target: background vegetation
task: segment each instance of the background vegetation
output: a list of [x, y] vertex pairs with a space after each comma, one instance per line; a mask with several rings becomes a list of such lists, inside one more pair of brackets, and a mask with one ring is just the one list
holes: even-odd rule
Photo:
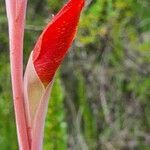
[[[150, 34], [150, 4], [149, 0], [87, 0], [86, 6], [81, 18], [77, 37], [67, 57], [58, 72], [53, 89], [48, 112], [46, 123], [44, 145], [44, 150], [134, 150], [150, 150], [150, 86]], [[17, 150], [16, 132], [14, 115], [12, 99], [10, 77], [8, 41], [8, 31], [4, 0], [0, 0], [0, 5], [0, 150]], [[38, 36], [41, 32], [43, 28], [51, 18], [53, 13], [55, 15], [65, 2], [64, 0], [29, 0], [28, 5], [26, 28], [25, 32], [24, 59], [25, 64]]]

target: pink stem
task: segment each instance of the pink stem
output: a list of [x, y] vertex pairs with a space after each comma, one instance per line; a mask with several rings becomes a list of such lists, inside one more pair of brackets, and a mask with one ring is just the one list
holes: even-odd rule
[[18, 138], [20, 150], [28, 150], [29, 148], [28, 138], [27, 133], [26, 119], [25, 114], [24, 104], [23, 95], [23, 80], [22, 75], [23, 77], [22, 66], [22, 43], [22, 38], [20, 38], [20, 35], [23, 34], [22, 32], [15, 29], [21, 27], [16, 24], [14, 24], [16, 28], [13, 29], [13, 31], [10, 31], [10, 39], [11, 37], [10, 44], [10, 56], [11, 68], [11, 72], [12, 86], [13, 92], [14, 106], [16, 119], [17, 131]]
[[[6, 0], [6, 4], [8, 20], [9, 24], [9, 34], [10, 48], [10, 52], [11, 72], [12, 86], [13, 92], [13, 96], [15, 113], [17, 129], [18, 140], [19, 144], [19, 149], [22, 150], [30, 150], [28, 137], [27, 130], [26, 120], [24, 104], [23, 91], [23, 43], [24, 29], [25, 15], [26, 5], [26, 1], [22, 1], [22, 4], [20, 4], [20, 8], [19, 8], [17, 8], [17, 1], [15, 4], [15, 1], [9, 2], [12, 0]], [[20, 14], [16, 12], [20, 10], [19, 9], [21, 10]], [[14, 10], [15, 8], [16, 10], [16, 11]]]

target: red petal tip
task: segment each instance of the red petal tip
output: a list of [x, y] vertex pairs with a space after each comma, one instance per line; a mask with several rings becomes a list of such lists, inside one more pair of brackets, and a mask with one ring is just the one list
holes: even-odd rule
[[33, 61], [35, 68], [36, 71], [39, 77], [44, 85], [47, 86], [50, 81], [52, 80], [57, 69], [61, 63], [64, 58], [64, 57], [74, 38], [77, 28], [78, 23], [79, 21], [80, 13], [84, 5], [85, 0], [70, 0], [59, 12], [46, 27], [40, 36], [37, 42], [33, 51]]

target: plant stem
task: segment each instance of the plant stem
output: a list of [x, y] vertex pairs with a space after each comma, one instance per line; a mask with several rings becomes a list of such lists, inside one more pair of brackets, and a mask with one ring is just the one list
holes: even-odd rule
[[11, 76], [12, 82], [13, 96], [15, 113], [17, 129], [17, 133], [18, 137], [19, 145], [20, 150], [29, 150], [29, 145], [27, 131], [26, 121], [24, 104], [23, 91], [23, 66], [22, 62], [23, 58], [22, 46], [23, 40], [23, 34], [21, 30], [20, 31], [20, 27], [18, 24], [14, 23], [13, 25], [13, 29], [12, 29], [9, 31], [10, 35], [10, 53], [11, 71]]
[[28, 150], [30, 149], [28, 136], [27, 131], [27, 127], [24, 104], [23, 87], [23, 47], [24, 27], [25, 18], [26, 6], [26, 0], [18, 1], [12, 1], [6, 0], [7, 15], [8, 17], [9, 31], [10, 51], [11, 74], [12, 84], [13, 94], [13, 98], [15, 114], [16, 119], [17, 133], [19, 145], [19, 150]]

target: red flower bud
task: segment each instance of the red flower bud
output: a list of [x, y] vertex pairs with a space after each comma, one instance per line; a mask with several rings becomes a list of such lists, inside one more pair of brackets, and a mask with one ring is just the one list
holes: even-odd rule
[[57, 69], [61, 63], [63, 59], [75, 36], [76, 31], [79, 20], [80, 14], [84, 4], [84, 0], [70, 0], [59, 12], [46, 27], [40, 36], [34, 48], [33, 53], [33, 61], [36, 72], [44, 85], [47, 86], [49, 82], [51, 82]]

